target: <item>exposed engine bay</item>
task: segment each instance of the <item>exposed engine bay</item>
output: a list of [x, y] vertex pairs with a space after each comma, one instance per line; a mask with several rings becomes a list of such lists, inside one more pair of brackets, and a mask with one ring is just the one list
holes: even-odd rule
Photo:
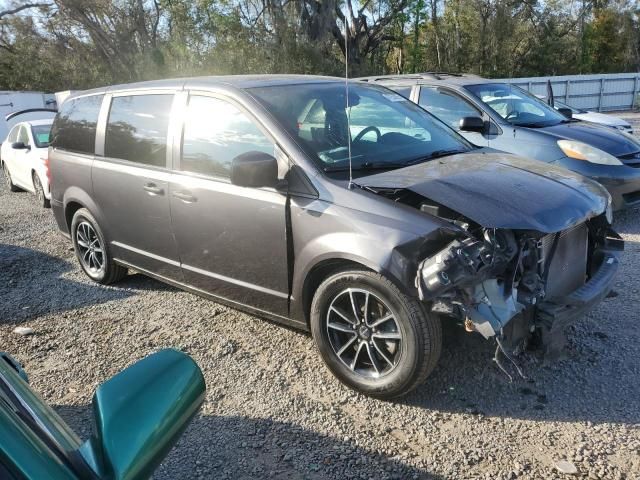
[[450, 238], [436, 253], [431, 253], [419, 263], [415, 280], [420, 299], [430, 304], [433, 311], [455, 317], [470, 331], [476, 331], [486, 338], [495, 337], [502, 350], [504, 345], [512, 352], [525, 348], [532, 338], [540, 338], [547, 353], [555, 354], [564, 342], [563, 327], [585, 310], [601, 300], [610, 291], [610, 277], [606, 285], [591, 281], [595, 276], [604, 277], [603, 263], [617, 267], [616, 252], [623, 249], [623, 243], [619, 236], [610, 229], [610, 210], [576, 223], [561, 231], [550, 233], [527, 230], [484, 227], [463, 215], [407, 189], [377, 189], [366, 187], [371, 191], [451, 222], [458, 227], [460, 234]]

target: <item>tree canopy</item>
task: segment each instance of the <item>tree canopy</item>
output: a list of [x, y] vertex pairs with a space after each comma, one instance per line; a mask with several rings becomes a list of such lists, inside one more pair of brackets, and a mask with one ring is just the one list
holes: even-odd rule
[[468, 72], [490, 77], [640, 71], [640, 4], [635, 0], [119, 0], [56, 0], [42, 1], [0, 0], [0, 90], [26, 89], [52, 91], [88, 88], [101, 85], [176, 76], [253, 73], [286, 73], [343, 74], [346, 52], [351, 75], [437, 71]]

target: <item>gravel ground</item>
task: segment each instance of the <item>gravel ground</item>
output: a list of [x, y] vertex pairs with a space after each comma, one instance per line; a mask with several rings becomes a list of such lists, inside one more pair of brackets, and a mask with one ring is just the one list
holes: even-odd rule
[[[615, 226], [628, 242], [614, 298], [609, 298], [572, 329], [565, 359], [545, 366], [532, 354], [519, 359], [529, 379], [510, 383], [491, 361], [494, 345], [477, 336], [446, 328], [442, 359], [427, 383], [402, 401], [378, 402], [343, 388], [325, 369], [308, 336], [191, 295], [134, 273], [114, 287], [97, 286], [88, 280], [77, 265], [69, 242], [56, 232], [51, 211], [37, 208], [34, 196], [26, 193], [9, 194], [3, 183], [0, 192], [0, 345], [24, 363], [33, 385], [85, 439], [91, 434], [90, 402], [94, 387], [136, 360], [162, 347], [177, 347], [191, 354], [203, 369], [208, 387], [204, 408], [155, 475], [157, 479], [228, 478], [322, 479], [327, 478], [541, 479], [566, 477], [554, 465], [564, 458], [577, 467], [579, 478], [640, 479], [640, 314], [638, 295], [640, 288], [640, 211], [631, 211], [618, 215]], [[33, 327], [36, 334], [24, 337], [12, 332], [17, 325]]]

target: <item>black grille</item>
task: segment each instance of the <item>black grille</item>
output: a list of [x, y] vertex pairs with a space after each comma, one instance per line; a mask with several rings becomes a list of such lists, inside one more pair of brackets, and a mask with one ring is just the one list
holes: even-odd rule
[[640, 152], [635, 152], [630, 154], [629, 154], [618, 157], [620, 161], [621, 161], [627, 166], [635, 168], [640, 168]]
[[640, 201], [640, 191], [634, 191], [636, 192], [626, 193], [628, 194], [623, 194], [623, 198], [627, 204], [633, 204]]

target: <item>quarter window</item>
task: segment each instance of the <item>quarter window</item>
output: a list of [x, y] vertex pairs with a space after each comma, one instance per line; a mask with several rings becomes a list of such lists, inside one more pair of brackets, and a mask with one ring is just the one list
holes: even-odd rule
[[458, 130], [460, 118], [472, 116], [481, 116], [480, 112], [471, 105], [456, 94], [434, 87], [426, 87], [424, 86], [420, 88], [419, 105], [453, 128]]
[[51, 145], [56, 148], [79, 153], [89, 154], [93, 155], [95, 150], [96, 127], [103, 98], [103, 95], [92, 95], [68, 100], [63, 103], [53, 125], [51, 133]]
[[180, 170], [214, 176], [229, 177], [232, 160], [237, 156], [252, 151], [259, 151], [274, 155], [274, 144], [243, 111], [226, 101], [210, 97], [198, 96], [190, 96], [184, 127], [181, 166]]
[[161, 94], [152, 94], [148, 95], [119, 96], [112, 99], [106, 131], [105, 146], [105, 156], [130, 161], [147, 165], [162, 167], [166, 166], [166, 150], [169, 121], [173, 95]]

